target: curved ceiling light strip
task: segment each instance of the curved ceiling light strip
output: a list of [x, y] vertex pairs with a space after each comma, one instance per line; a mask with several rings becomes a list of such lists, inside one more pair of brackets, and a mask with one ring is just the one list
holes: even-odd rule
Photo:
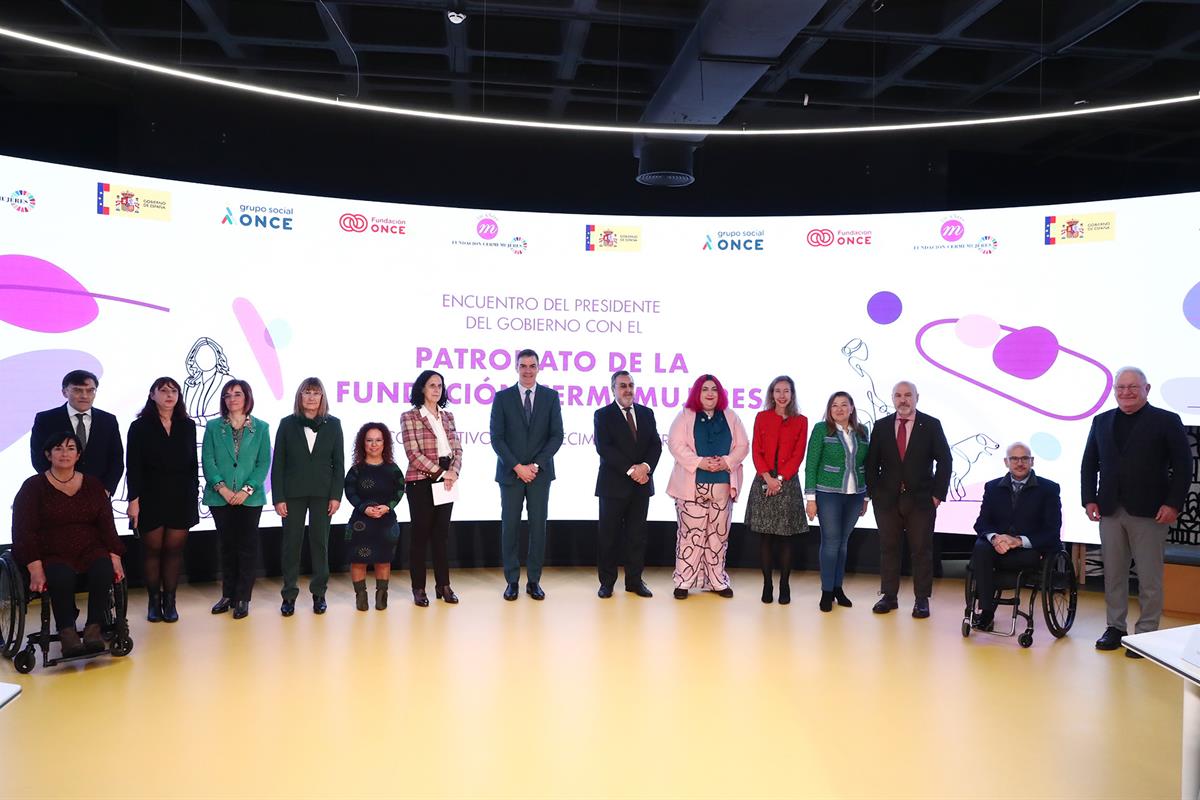
[[1200, 93], [1169, 98], [1059, 111], [973, 119], [901, 124], [806, 128], [724, 128], [716, 126], [664, 126], [583, 124], [512, 119], [437, 112], [328, 98], [218, 78], [119, 56], [0, 27], [0, 35], [41, 47], [170, 77], [256, 94], [307, 103], [431, 120], [466, 124], [593, 133], [637, 134], [661, 137], [732, 136], [802, 136], [893, 132], [1006, 124], [1119, 112], [1200, 101]]

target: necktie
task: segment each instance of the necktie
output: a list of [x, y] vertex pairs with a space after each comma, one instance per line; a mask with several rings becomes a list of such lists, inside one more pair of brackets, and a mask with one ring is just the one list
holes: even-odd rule
[[525, 389], [524, 410], [524, 415], [527, 426], [531, 422], [532, 412], [531, 389]]
[[87, 441], [87, 433], [84, 421], [84, 413], [76, 413], [77, 423], [75, 431], [81, 443], [81, 447], [86, 447]]
[[907, 425], [910, 420], [899, 418], [900, 429], [897, 435], [897, 443], [900, 459], [904, 461], [907, 445]]
[[624, 409], [625, 418], [635, 441], [637, 437], [637, 430], [636, 425], [632, 411], [632, 407]]
[[1023, 490], [1024, 483], [1012, 482], [1012, 504], [1014, 508], [1016, 507], [1019, 493]]

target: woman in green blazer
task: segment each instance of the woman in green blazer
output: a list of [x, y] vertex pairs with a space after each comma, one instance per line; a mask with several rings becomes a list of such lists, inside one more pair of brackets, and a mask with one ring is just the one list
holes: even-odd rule
[[328, 414], [328, 403], [323, 384], [318, 378], [310, 377], [301, 382], [295, 396], [293, 414], [281, 420], [276, 435], [274, 458], [271, 470], [272, 493], [275, 509], [283, 521], [281, 560], [283, 579], [281, 614], [290, 617], [294, 612], [306, 515], [309, 523], [309, 538], [312, 572], [309, 588], [312, 594], [314, 614], [324, 614], [327, 608], [325, 597], [329, 576], [328, 542], [331, 517], [336, 513], [342, 497], [344, 476], [344, 440], [340, 420]]
[[246, 617], [256, 576], [259, 545], [259, 521], [265, 501], [264, 483], [271, 463], [270, 435], [268, 423], [250, 415], [254, 402], [250, 385], [244, 381], [235, 379], [227, 382], [222, 389], [220, 400], [220, 420], [209, 420], [205, 428], [202, 449], [202, 460], [205, 483], [203, 501], [210, 509], [218, 532], [222, 567], [222, 596], [211, 609], [213, 614], [224, 613], [232, 607], [235, 620]]

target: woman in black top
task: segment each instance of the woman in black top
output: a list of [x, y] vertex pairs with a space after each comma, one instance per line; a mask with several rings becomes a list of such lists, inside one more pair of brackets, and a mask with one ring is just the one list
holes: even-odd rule
[[389, 578], [399, 530], [395, 509], [403, 495], [405, 486], [404, 475], [394, 461], [391, 433], [383, 423], [366, 423], [355, 437], [353, 464], [346, 475], [344, 484], [346, 500], [355, 508], [345, 530], [345, 537], [350, 543], [350, 571], [356, 598], [356, 608], [360, 611], [368, 610], [366, 587], [367, 565], [373, 565], [375, 578], [375, 608], [380, 611], [387, 607]]
[[128, 514], [131, 528], [142, 538], [145, 577], [149, 598], [147, 619], [152, 622], [178, 620], [175, 597], [188, 529], [198, 523], [199, 473], [196, 426], [180, 402], [181, 386], [171, 377], [159, 377], [151, 386], [146, 404], [129, 428], [126, 451], [127, 463]]

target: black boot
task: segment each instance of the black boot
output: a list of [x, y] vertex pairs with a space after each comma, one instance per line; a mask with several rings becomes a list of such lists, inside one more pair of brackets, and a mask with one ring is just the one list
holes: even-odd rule
[[852, 607], [853, 604], [845, 594], [841, 586], [837, 586], [833, 591], [834, 597], [838, 605], [847, 608]]
[[160, 622], [163, 620], [162, 611], [162, 596], [160, 592], [152, 590], [148, 592], [148, 605], [147, 620], [150, 622]]
[[773, 602], [773, 584], [770, 578], [765, 578], [764, 580], [761, 601], [768, 604]]
[[819, 603], [819, 607], [822, 612], [829, 612], [832, 610], [834, 599], [834, 591], [822, 591]]
[[164, 591], [162, 594], [162, 609], [161, 614], [163, 622], [172, 623], [177, 622], [179, 618], [176, 607], [176, 594], [174, 591], [168, 592]]
[[790, 585], [787, 578], [782, 578], [780, 583], [778, 600], [779, 604], [784, 605], [790, 604]]
[[355, 595], [355, 603], [357, 611], [367, 611], [369, 607], [366, 589], [366, 580], [355, 580], [352, 583]]
[[386, 610], [388, 602], [389, 579], [376, 579], [375, 587], [375, 606], [376, 610]]

